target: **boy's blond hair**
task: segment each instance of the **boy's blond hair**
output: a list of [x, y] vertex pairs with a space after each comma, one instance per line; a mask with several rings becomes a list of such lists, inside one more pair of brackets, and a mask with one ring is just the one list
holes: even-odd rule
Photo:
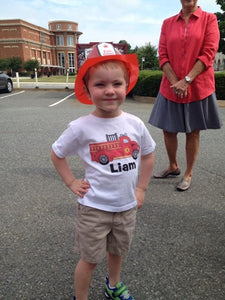
[[108, 70], [111, 69], [119, 68], [120, 66], [124, 73], [125, 82], [126, 80], [127, 86], [129, 83], [129, 73], [124, 63], [120, 61], [114, 60], [110, 60], [106, 61], [100, 62], [93, 66], [89, 68], [84, 77], [84, 82], [87, 88], [87, 86], [90, 76], [90, 71], [99, 67], [100, 66]]

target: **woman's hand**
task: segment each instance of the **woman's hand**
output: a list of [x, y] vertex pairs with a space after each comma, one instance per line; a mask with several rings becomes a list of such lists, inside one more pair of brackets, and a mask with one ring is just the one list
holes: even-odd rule
[[171, 88], [178, 97], [182, 98], [187, 97], [188, 93], [188, 86], [189, 84], [185, 81], [187, 80], [183, 79], [176, 82], [176, 83], [170, 86]]

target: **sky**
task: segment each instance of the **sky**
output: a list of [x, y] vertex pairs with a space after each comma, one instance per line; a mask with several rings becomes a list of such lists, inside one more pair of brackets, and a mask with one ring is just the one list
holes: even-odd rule
[[[79, 39], [79, 43], [100, 42], [112, 42], [117, 43], [121, 40], [125, 40], [130, 44], [132, 48], [144, 46], [149, 43], [153, 46], [158, 47], [159, 37], [162, 23], [164, 19], [178, 13], [181, 8], [180, 0], [111, 0], [31, 0], [9, 0], [1, 2], [0, 19], [22, 19], [35, 25], [48, 29], [48, 21], [63, 20], [77, 22], [79, 31], [83, 33]], [[216, 4], [216, 0], [198, 0], [198, 4], [203, 10], [214, 13], [220, 11], [220, 6]]]

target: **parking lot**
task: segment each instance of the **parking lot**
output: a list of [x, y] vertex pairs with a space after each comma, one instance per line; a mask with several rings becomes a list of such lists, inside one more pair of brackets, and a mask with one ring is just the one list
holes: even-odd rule
[[[0, 161], [1, 203], [1, 281], [0, 300], [14, 300], [73, 299], [73, 275], [78, 256], [74, 252], [74, 245], [76, 198], [63, 184], [50, 161], [50, 146], [66, 127], [69, 121], [92, 111], [93, 107], [83, 105], [76, 100], [72, 90], [15, 90], [10, 94], [0, 93], [0, 133], [1, 157]], [[126, 284], [136, 300], [225, 300], [225, 107], [221, 107], [220, 112], [224, 125], [221, 130], [209, 130], [201, 133], [200, 152], [195, 166], [192, 186], [187, 192], [177, 192], [175, 187], [180, 178], [152, 179], [146, 195], [146, 202], [143, 208], [138, 211], [136, 230], [130, 253], [124, 262], [121, 278]], [[155, 155], [155, 170], [167, 167], [167, 159], [161, 131], [151, 126], [147, 123], [153, 104], [137, 102], [128, 98], [122, 108], [140, 117], [146, 124], [157, 144]], [[90, 290], [90, 300], [104, 300], [103, 287], [106, 274], [105, 261], [95, 271]], [[179, 135], [179, 147], [178, 158], [181, 169], [185, 170], [185, 142], [184, 135]], [[69, 158], [77, 177], [83, 177], [83, 168], [79, 158]]]

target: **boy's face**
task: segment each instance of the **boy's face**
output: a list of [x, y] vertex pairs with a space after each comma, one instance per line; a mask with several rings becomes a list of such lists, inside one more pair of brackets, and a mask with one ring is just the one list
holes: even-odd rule
[[95, 67], [90, 70], [89, 79], [87, 85], [88, 90], [87, 92], [96, 107], [96, 108], [93, 114], [99, 117], [106, 118], [110, 118], [114, 117], [119, 116], [121, 112], [120, 107], [124, 101], [126, 97], [126, 93], [127, 85], [125, 78], [123, 69], [119, 66], [115, 66], [112, 68], [99, 65], [99, 66]]

